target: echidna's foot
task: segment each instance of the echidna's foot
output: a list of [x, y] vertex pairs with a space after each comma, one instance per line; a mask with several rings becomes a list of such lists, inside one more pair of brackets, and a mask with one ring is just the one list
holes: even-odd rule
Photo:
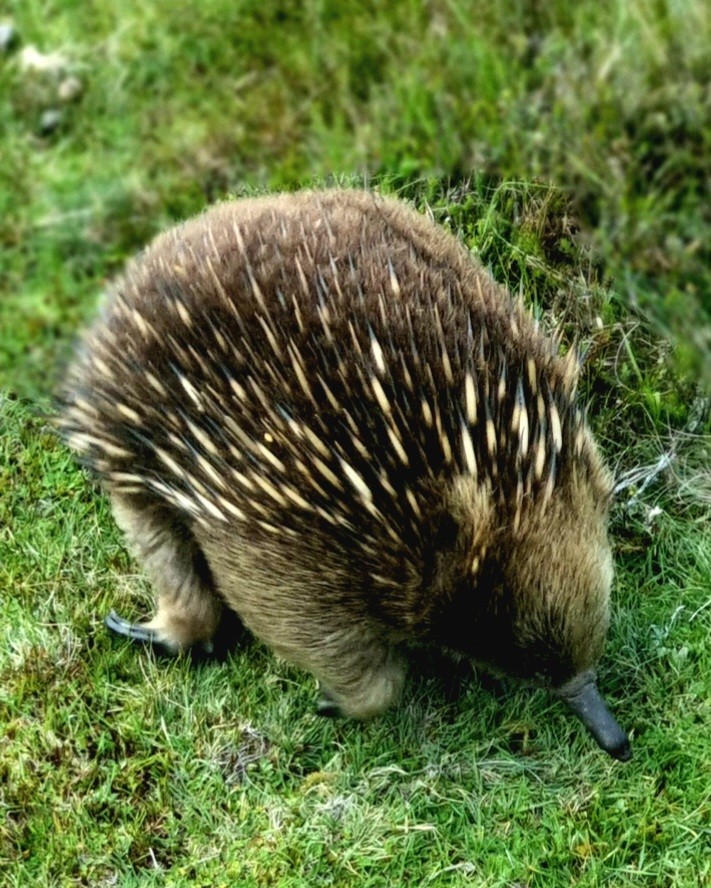
[[179, 641], [176, 637], [171, 636], [156, 618], [148, 622], [133, 623], [122, 617], [113, 610], [105, 617], [105, 624], [114, 633], [135, 643], [149, 647], [161, 655], [173, 657], [183, 652], [187, 653], [194, 662], [209, 660], [223, 661], [245, 636], [246, 631], [239, 617], [233, 612], [225, 609], [213, 636], [205, 639]]
[[[161, 654], [175, 656], [182, 650], [182, 646], [166, 636], [160, 629], [148, 623], [132, 623], [111, 610], [105, 619], [106, 626], [113, 632], [138, 644], [149, 646]], [[204, 653], [212, 653], [212, 643], [206, 641], [203, 645]]]

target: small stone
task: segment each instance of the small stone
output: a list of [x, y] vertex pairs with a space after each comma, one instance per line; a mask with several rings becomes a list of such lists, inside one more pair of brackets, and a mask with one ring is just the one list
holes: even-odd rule
[[57, 95], [59, 100], [64, 103], [68, 103], [77, 99], [83, 91], [83, 83], [77, 76], [69, 76], [62, 80], [58, 86]]
[[61, 123], [62, 117], [61, 111], [57, 109], [48, 109], [43, 112], [40, 118], [39, 129], [41, 135], [48, 136], [55, 132]]
[[34, 45], [24, 47], [19, 56], [19, 62], [21, 70], [26, 73], [42, 73], [57, 76], [66, 68], [67, 62], [64, 56], [60, 52], [48, 53], [47, 54], [40, 52]]
[[12, 50], [19, 40], [19, 35], [15, 26], [9, 23], [0, 23], [0, 53], [6, 53]]

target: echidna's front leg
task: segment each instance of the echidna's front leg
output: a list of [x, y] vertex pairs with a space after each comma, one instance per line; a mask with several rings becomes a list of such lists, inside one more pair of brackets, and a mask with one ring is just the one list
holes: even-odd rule
[[113, 631], [133, 641], [152, 645], [171, 654], [198, 644], [209, 652], [222, 615], [223, 605], [215, 593], [209, 570], [201, 551], [188, 529], [160, 503], [134, 497], [112, 494], [113, 513], [118, 524], [124, 532], [131, 551], [146, 571], [156, 593], [157, 609], [155, 616], [149, 621], [132, 623], [112, 611], [106, 619], [107, 626]]
[[[312, 672], [319, 681], [320, 696], [316, 706], [316, 714], [327, 717], [345, 716], [359, 719], [368, 719], [381, 713], [397, 702], [401, 694], [405, 678], [405, 662], [399, 652], [373, 630], [367, 620], [347, 619], [345, 613], [342, 620], [328, 624], [307, 620], [299, 624], [282, 625], [278, 637], [262, 627], [257, 633], [283, 657]], [[287, 634], [289, 630], [294, 631], [293, 642]]]
[[381, 640], [370, 636], [365, 626], [356, 626], [342, 632], [341, 645], [334, 645], [333, 635], [329, 637], [328, 656], [322, 651], [316, 652], [310, 667], [321, 681], [321, 696], [317, 706], [317, 714], [330, 717], [341, 714], [359, 719], [366, 719], [380, 714], [396, 702], [401, 694], [405, 677], [405, 663], [399, 653]]
[[376, 715], [393, 705], [401, 695], [405, 674], [405, 662], [387, 635], [388, 630], [365, 612], [363, 593], [354, 583], [348, 563], [336, 549], [324, 550], [310, 537], [296, 544], [272, 539], [262, 542], [244, 539], [236, 532], [226, 533], [219, 527], [203, 534], [198, 528], [198, 540], [212, 570], [216, 587], [229, 608], [238, 614], [245, 627], [284, 659], [313, 674], [319, 682], [324, 697], [317, 710], [324, 715], [343, 715], [363, 719]]

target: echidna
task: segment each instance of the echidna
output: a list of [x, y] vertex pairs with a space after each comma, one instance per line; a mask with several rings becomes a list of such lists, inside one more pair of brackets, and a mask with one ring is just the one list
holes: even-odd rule
[[577, 359], [572, 349], [564, 358], [523, 309], [476, 264], [457, 239], [398, 201], [359, 191], [329, 190], [226, 202], [156, 238], [115, 284], [69, 375], [60, 426], [65, 439], [104, 483], [118, 523], [156, 588], [158, 613], [148, 622], [132, 624], [112, 614], [107, 623], [121, 634], [176, 650], [211, 641], [227, 607], [278, 654], [315, 674], [329, 705], [359, 719], [379, 713], [398, 699], [404, 679], [403, 645], [428, 644], [462, 653], [499, 671], [544, 685], [567, 702], [606, 751], [620, 760], [630, 757], [629, 742], [597, 691], [595, 673], [608, 626], [612, 563], [606, 528], [611, 482], [576, 399]]

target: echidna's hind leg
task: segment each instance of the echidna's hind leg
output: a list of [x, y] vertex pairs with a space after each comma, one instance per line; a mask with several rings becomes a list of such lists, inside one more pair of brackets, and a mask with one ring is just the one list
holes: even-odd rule
[[215, 592], [208, 565], [200, 548], [186, 525], [161, 503], [144, 498], [112, 494], [111, 499], [115, 519], [125, 535], [130, 550], [145, 570], [154, 588], [157, 606], [155, 617], [145, 622], [131, 623], [112, 612], [106, 622], [112, 630], [133, 640], [155, 645], [173, 653], [200, 643], [207, 650], [211, 650], [212, 641], [220, 622], [223, 606]]

